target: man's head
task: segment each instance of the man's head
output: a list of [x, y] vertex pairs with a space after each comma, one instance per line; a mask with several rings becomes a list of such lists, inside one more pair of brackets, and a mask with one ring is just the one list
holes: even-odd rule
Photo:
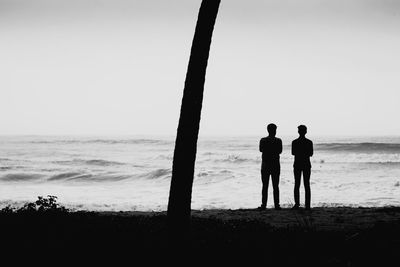
[[304, 125], [299, 125], [298, 127], [298, 131], [299, 135], [304, 137], [306, 135], [307, 131], [307, 127]]
[[276, 131], [277, 127], [275, 124], [272, 123], [267, 126], [267, 130], [269, 134], [269, 136], [275, 137], [274, 136], [276, 135]]

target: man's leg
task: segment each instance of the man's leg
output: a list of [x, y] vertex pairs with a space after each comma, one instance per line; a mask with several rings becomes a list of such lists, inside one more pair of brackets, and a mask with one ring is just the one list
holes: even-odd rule
[[311, 168], [305, 168], [303, 172], [303, 176], [305, 191], [305, 205], [306, 209], [310, 209], [311, 195], [310, 182]]
[[269, 178], [269, 174], [267, 170], [262, 168], [261, 173], [263, 187], [262, 185], [262, 201], [261, 208], [265, 208], [267, 204], [268, 194]]
[[295, 207], [299, 207], [300, 205], [300, 195], [299, 188], [300, 190], [301, 173], [301, 169], [297, 168], [294, 168], [294, 176], [295, 180], [294, 191], [294, 195]]
[[274, 170], [274, 171], [271, 175], [273, 187], [274, 203], [275, 208], [278, 209], [280, 208], [279, 199], [279, 183], [280, 173], [280, 169], [276, 169], [278, 170]]

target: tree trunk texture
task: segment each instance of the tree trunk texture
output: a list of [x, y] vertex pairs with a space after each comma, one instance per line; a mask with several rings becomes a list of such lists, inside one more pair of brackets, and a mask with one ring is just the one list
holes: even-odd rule
[[203, 0], [200, 7], [194, 36], [192, 44], [190, 57], [186, 76], [175, 145], [172, 170], [172, 176], [170, 188], [168, 208], [168, 221], [170, 229], [176, 234], [182, 233], [189, 229], [190, 225], [192, 188], [193, 183], [197, 145], [203, 97], [205, 78], [213, 30], [218, 11], [220, 0]]

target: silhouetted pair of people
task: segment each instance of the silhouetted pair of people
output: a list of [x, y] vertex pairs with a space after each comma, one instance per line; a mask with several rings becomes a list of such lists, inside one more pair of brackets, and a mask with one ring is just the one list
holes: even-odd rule
[[[271, 176], [273, 188], [274, 202], [275, 209], [280, 210], [279, 195], [280, 163], [280, 155], [282, 152], [282, 143], [281, 139], [276, 137], [276, 132], [277, 126], [272, 123], [267, 126], [268, 136], [261, 139], [259, 145], [259, 150], [262, 154], [261, 177], [263, 186], [262, 187], [262, 202], [259, 208], [260, 210], [266, 209], [268, 194], [269, 180]], [[298, 209], [300, 206], [300, 193], [299, 193], [301, 178], [302, 175], [305, 189], [305, 209], [311, 209], [311, 195], [310, 183], [311, 169], [311, 165], [310, 158], [313, 154], [313, 145], [312, 141], [306, 138], [307, 128], [305, 125], [299, 125], [298, 128], [299, 137], [292, 142], [291, 152], [294, 157], [294, 163], [293, 167], [295, 184], [294, 189], [294, 198], [295, 204], [292, 209]]]

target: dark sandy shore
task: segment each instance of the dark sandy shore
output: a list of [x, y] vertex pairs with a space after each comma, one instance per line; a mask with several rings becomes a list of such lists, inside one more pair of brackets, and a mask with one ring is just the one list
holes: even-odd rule
[[377, 208], [362, 208], [336, 207], [332, 208], [324, 207], [319, 208], [317, 207], [309, 211], [302, 209], [295, 211], [289, 209], [285, 209], [278, 211], [272, 209], [264, 211], [250, 210], [218, 210], [196, 211], [192, 213], [194, 217], [213, 219], [217, 219], [225, 221], [236, 220], [242, 221], [262, 223], [277, 229], [282, 229], [293, 227], [307, 227], [316, 231], [331, 231], [356, 232], [361, 230], [368, 229], [380, 223], [400, 223], [400, 208], [393, 207]]
[[[357, 208], [351, 207], [317, 207], [309, 211], [301, 208], [295, 211], [288, 209], [284, 209], [277, 211], [273, 209], [269, 209], [262, 211], [255, 209], [244, 209], [230, 210], [218, 209], [196, 210], [192, 210], [192, 217], [194, 221], [201, 220], [215, 221], [224, 224], [233, 224], [238, 223], [252, 225], [256, 224], [258, 225], [262, 224], [266, 227], [277, 230], [292, 228], [302, 228], [305, 230], [321, 231], [344, 232], [350, 233], [368, 229], [380, 224], [400, 224], [400, 207], [389, 207], [369, 208], [361, 207]], [[100, 212], [97, 214], [101, 216], [132, 217], [141, 217], [154, 218], [166, 216], [166, 212], [149, 212], [128, 211], [124, 212]]]
[[192, 210], [192, 222], [190, 238], [178, 249], [171, 246], [167, 225], [166, 212], [63, 212], [54, 211], [38, 212], [0, 212], [1, 251], [5, 256], [17, 252], [21, 255], [30, 255], [31, 259], [46, 259], [50, 257], [73, 259], [84, 258], [92, 263], [108, 259], [114, 262], [144, 259], [148, 264], [173, 260], [185, 259], [191, 262], [206, 264], [210, 262], [227, 264], [238, 263], [266, 264], [270, 266], [299, 266], [303, 264], [310, 266], [392, 266], [393, 261], [397, 262], [400, 255], [400, 207], [388, 207], [380, 208], [318, 207], [309, 211], [301, 210], [295, 211], [284, 209], [280, 211], [270, 210], [263, 211], [253, 210]]

